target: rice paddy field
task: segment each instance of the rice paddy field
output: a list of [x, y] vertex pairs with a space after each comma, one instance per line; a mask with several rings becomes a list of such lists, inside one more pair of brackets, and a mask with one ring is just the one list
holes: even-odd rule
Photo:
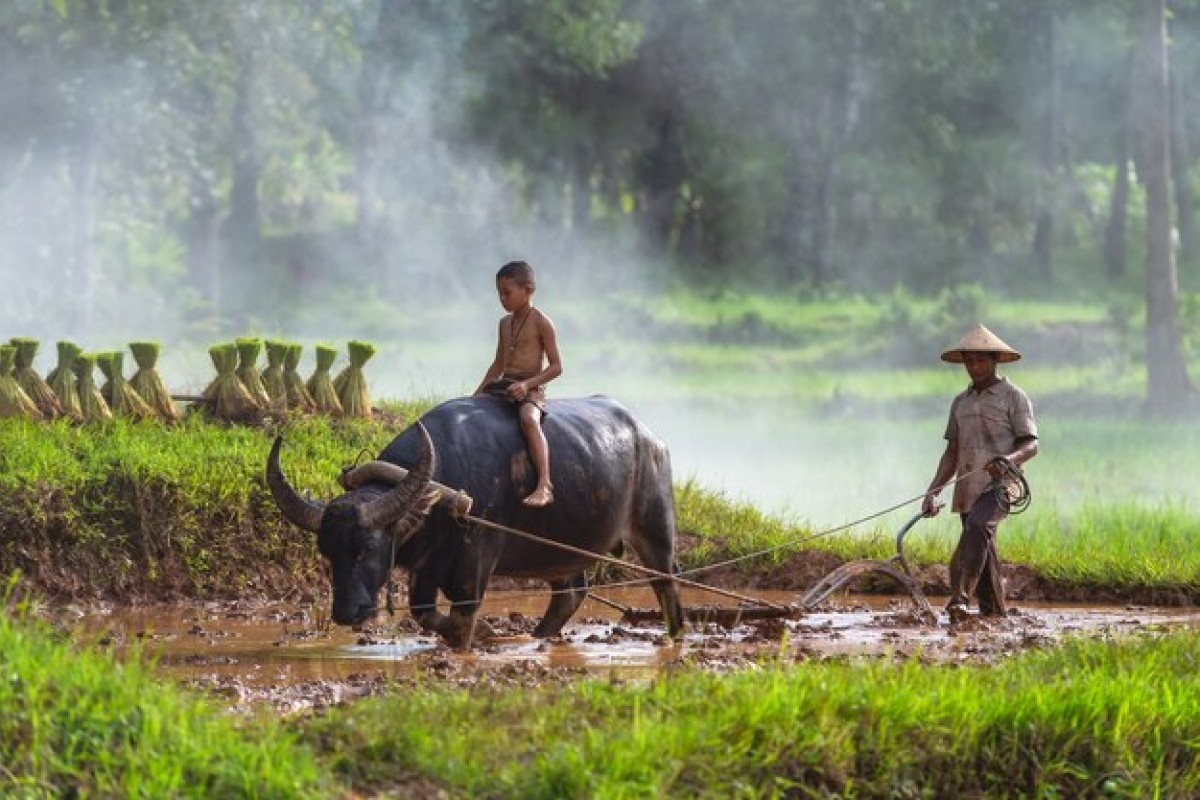
[[[339, 468], [380, 447], [433, 402], [472, 389], [491, 349], [462, 332], [432, 341], [385, 341], [368, 371], [383, 416], [367, 423], [304, 418], [265, 428], [217, 425], [193, 418], [173, 427], [119, 420], [99, 427], [0, 419], [0, 565], [10, 574], [0, 636], [0, 795], [16, 797], [485, 797], [497, 798], [740, 797], [1188, 797], [1200, 794], [1200, 634], [1186, 625], [1067, 638], [994, 659], [946, 665], [919, 656], [797, 658], [785, 636], [736, 669], [711, 670], [702, 659], [680, 660], [647, 678], [492, 672], [470, 681], [439, 680], [434, 673], [384, 682], [370, 698], [285, 717], [253, 707], [232, 713], [228, 697], [162, 681], [151, 655], [76, 639], [49, 608], [105, 602], [320, 595], [325, 578], [313, 543], [280, 520], [264, 489], [263, 462], [274, 433], [286, 434], [288, 476], [300, 489], [331, 497]], [[936, 354], [958, 334], [951, 299], [925, 304], [906, 298], [814, 304], [768, 298], [687, 296], [660, 305], [556, 311], [568, 366], [558, 396], [603, 391], [628, 403], [672, 447], [684, 568], [756, 553], [739, 568], [746, 581], [787, 569], [798, 553], [820, 550], [836, 561], [892, 555], [892, 535], [933, 473], [949, 400], [965, 383], [961, 370], [937, 363]], [[1027, 355], [1007, 373], [1035, 399], [1043, 451], [1027, 468], [1034, 504], [1001, 527], [1001, 556], [1071, 599], [1127, 603], [1154, 596], [1193, 606], [1200, 595], [1200, 421], [1151, 419], [1141, 412], [1137, 338], [1111, 323], [1109, 310], [1096, 305], [1012, 304], [989, 312], [988, 323]], [[922, 569], [945, 564], [956, 540], [956, 522], [947, 513], [915, 529], [908, 555]]]

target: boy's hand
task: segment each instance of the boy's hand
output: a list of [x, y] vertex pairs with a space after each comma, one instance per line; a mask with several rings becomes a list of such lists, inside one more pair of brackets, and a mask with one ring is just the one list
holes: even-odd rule
[[528, 393], [528, 389], [524, 381], [517, 381], [510, 385], [506, 391], [509, 397], [517, 401], [520, 401], [524, 399]]

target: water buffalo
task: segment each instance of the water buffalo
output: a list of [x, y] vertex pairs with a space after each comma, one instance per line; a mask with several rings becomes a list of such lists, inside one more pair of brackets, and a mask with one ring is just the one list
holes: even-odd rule
[[[604, 397], [551, 400], [543, 423], [550, 450], [555, 502], [541, 509], [522, 504], [536, 479], [513, 406], [502, 399], [483, 395], [445, 401], [395, 438], [376, 459], [342, 481], [349, 490], [326, 504], [302, 498], [288, 483], [279, 464], [279, 438], [268, 457], [267, 480], [275, 502], [288, 520], [318, 535], [319, 551], [331, 562], [333, 590], [332, 619], [339, 624], [360, 624], [376, 615], [378, 595], [394, 564], [409, 569], [408, 607], [416, 620], [457, 648], [469, 648], [476, 631], [476, 614], [492, 575], [546, 579], [554, 591], [535, 636], [555, 637], [587, 596], [586, 570], [596, 560], [452, 516], [430, 490], [430, 480], [461, 490], [474, 499], [471, 515], [599, 554], [610, 553], [627, 543], [647, 567], [671, 574], [674, 562], [675, 512], [669, 456], [666, 446], [617, 401]], [[675, 580], [659, 577], [651, 582], [672, 636], [681, 631], [683, 616]], [[438, 591], [451, 602], [448, 615], [437, 611]], [[389, 464], [406, 468], [405, 478], [387, 477]]]

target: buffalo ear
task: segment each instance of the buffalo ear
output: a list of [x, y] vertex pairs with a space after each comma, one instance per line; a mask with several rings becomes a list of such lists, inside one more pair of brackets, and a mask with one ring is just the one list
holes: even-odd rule
[[274, 501], [285, 518], [302, 529], [315, 533], [319, 530], [325, 509], [324, 504], [311, 501], [303, 497], [290, 485], [281, 469], [279, 455], [283, 440], [282, 436], [278, 436], [273, 445], [268, 458], [266, 473], [267, 483]]
[[422, 423], [417, 422], [421, 449], [417, 463], [404, 479], [386, 494], [360, 508], [360, 521], [363, 526], [372, 529], [385, 529], [400, 521], [405, 533], [417, 525], [430, 510], [431, 479], [436, 466], [436, 456], [430, 435]]

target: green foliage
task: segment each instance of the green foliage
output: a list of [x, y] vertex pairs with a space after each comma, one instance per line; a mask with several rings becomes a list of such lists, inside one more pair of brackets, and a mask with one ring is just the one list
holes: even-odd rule
[[[274, 508], [265, 483], [264, 469], [273, 431], [208, 423], [194, 415], [175, 427], [118, 418], [102, 426], [75, 426], [60, 420], [50, 424], [16, 420], [0, 420], [0, 573], [23, 570], [29, 583], [50, 595], [105, 596], [162, 595], [242, 596], [249, 591], [278, 595], [321, 580], [314, 538], [291, 529]], [[300, 489], [327, 498], [341, 492], [335, 478], [364, 451], [377, 453], [396, 432], [383, 423], [360, 420], [339, 423], [319, 417], [302, 419], [278, 431], [285, 436], [284, 465], [290, 480]], [[401, 408], [396, 422], [416, 416], [416, 406]]]
[[562, 686], [468, 690], [435, 685], [397, 687], [390, 696], [367, 700], [302, 724], [301, 735], [327, 758], [340, 779], [355, 787], [401, 784], [419, 775], [453, 791], [497, 797], [764, 797], [836, 794], [843, 797], [1082, 796], [1187, 796], [1200, 790], [1195, 766], [1200, 733], [1200, 684], [1195, 667], [1196, 633], [1165, 638], [1067, 642], [1062, 648], [1018, 656], [997, 667], [930, 667], [919, 663], [764, 663], [762, 669], [717, 676], [698, 671], [672, 673], [645, 685], [589, 680]]
[[22, 605], [13, 600], [11, 581], [0, 618], [0, 755], [6, 768], [0, 774], [0, 795], [25, 798], [80, 797], [133, 797], [226, 798], [327, 796], [328, 781], [310, 749], [297, 743], [295, 735], [269, 721], [239, 723], [212, 703], [163, 682], [135, 645], [124, 658], [95, 649], [79, 649], [33, 618]]
[[[372, 329], [347, 332], [378, 337], [398, 303], [412, 310], [475, 277], [480, 253], [570, 237], [570, 245], [550, 249], [566, 284], [618, 280], [640, 271], [626, 256], [651, 251], [655, 281], [801, 292], [908, 290], [926, 297], [963, 282], [1008, 296], [1100, 297], [1141, 291], [1142, 192], [1129, 197], [1126, 274], [1108, 276], [1101, 253], [1113, 198], [1133, 32], [1126, 2], [1040, 4], [796, 3], [783, 8], [746, 2], [524, 0], [496, 2], [293, 4], [276, 0], [97, 4], [56, 0], [8, 4], [0, 13], [0, 64], [8, 76], [0, 134], [14, 153], [33, 153], [4, 167], [12, 189], [0, 204], [0, 272], [14, 287], [3, 311], [19, 324], [90, 314], [101, 325], [212, 332], [284, 314], [262, 302], [280, 296], [292, 314], [326, 314], [324, 299], [345, 294], [345, 306], [367, 302]], [[1182, 139], [1175, 153], [1183, 175], [1194, 166], [1199, 18], [1182, 6], [1169, 19]], [[1043, 271], [1031, 259], [1031, 245], [1047, 213], [1053, 218], [1053, 263]], [[1184, 289], [1194, 291], [1194, 253], [1181, 253]], [[1035, 132], [1060, 132], [1050, 152]], [[87, 298], [62, 286], [89, 286]]]

